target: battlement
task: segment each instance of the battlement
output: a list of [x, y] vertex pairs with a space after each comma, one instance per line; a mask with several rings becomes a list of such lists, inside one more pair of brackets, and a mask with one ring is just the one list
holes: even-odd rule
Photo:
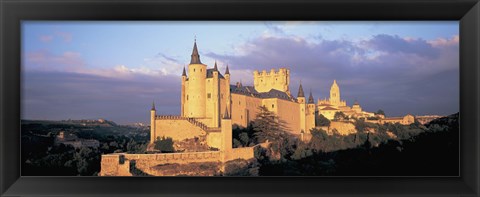
[[257, 70], [254, 71], [254, 87], [256, 91], [261, 92], [267, 92], [273, 89], [279, 90], [285, 92], [289, 92], [290, 73], [289, 69], [285, 68], [279, 68], [278, 71], [274, 69], [272, 69], [268, 73], [267, 70], [263, 70], [260, 72]]
[[258, 70], [254, 70], [254, 77], [259, 76], [263, 76], [280, 75], [284, 75], [289, 74], [290, 71], [286, 68], [279, 68], [277, 72], [275, 69], [271, 69], [270, 72], [267, 72], [267, 70], [262, 70], [260, 73]]

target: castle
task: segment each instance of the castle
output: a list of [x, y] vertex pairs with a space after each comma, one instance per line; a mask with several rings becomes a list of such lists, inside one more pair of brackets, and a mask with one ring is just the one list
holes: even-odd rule
[[[274, 112], [281, 120], [285, 121], [289, 132], [298, 136], [305, 134], [309, 134], [311, 129], [315, 128], [315, 117], [317, 112], [330, 120], [334, 120], [336, 112], [341, 112], [349, 118], [359, 118], [378, 117], [377, 123], [394, 123], [409, 124], [414, 122], [410, 117], [384, 119], [384, 116], [364, 111], [356, 100], [352, 107], [346, 105], [346, 101], [341, 99], [340, 88], [335, 79], [330, 89], [330, 97], [322, 100], [319, 98], [316, 105], [311, 91], [307, 100], [301, 83], [296, 97], [292, 96], [290, 89], [290, 70], [285, 68], [258, 71], [253, 71], [253, 86], [243, 86], [241, 82], [231, 86], [230, 75], [228, 64], [223, 75], [219, 70], [215, 61], [213, 68], [209, 68], [201, 62], [196, 41], [193, 46], [190, 63], [187, 69], [189, 74], [184, 67], [181, 79], [181, 109], [180, 116], [157, 116], [155, 107], [151, 111], [151, 144], [159, 137], [171, 137], [174, 141], [179, 141], [194, 137], [206, 136], [207, 144], [212, 147], [219, 148], [227, 142], [221, 142], [228, 139], [232, 134], [222, 134], [233, 125], [247, 127], [250, 122], [256, 118], [260, 106], [266, 107], [270, 111]], [[230, 123], [223, 122], [223, 118], [228, 118]], [[220, 140], [221, 135], [224, 139]]]
[[[197, 151], [185, 151], [181, 153], [133, 154], [114, 154], [102, 155], [100, 175], [131, 175], [129, 171], [129, 162], [135, 162], [136, 167], [150, 174], [159, 174], [152, 168], [154, 166], [172, 163], [186, 163], [212, 161], [223, 163], [237, 159], [249, 160], [254, 158], [254, 148], [265, 147], [269, 143], [265, 143], [252, 147], [232, 148], [232, 126], [246, 127], [256, 118], [260, 105], [273, 112], [286, 123], [287, 131], [303, 140], [309, 140], [310, 130], [316, 127], [315, 118], [317, 112], [330, 120], [334, 120], [336, 112], [341, 112], [348, 117], [359, 118], [378, 116], [373, 113], [363, 111], [357, 101], [352, 107], [347, 106], [346, 101], [341, 100], [339, 87], [335, 79], [331, 87], [329, 99], [318, 100], [317, 105], [310, 91], [307, 101], [302, 85], [300, 84], [296, 99], [290, 92], [290, 70], [286, 68], [259, 71], [253, 72], [254, 86], [243, 86], [241, 82], [231, 86], [229, 68], [227, 64], [224, 74], [221, 74], [215, 61], [213, 68], [209, 68], [201, 62], [197, 46], [195, 40], [187, 75], [187, 72], [184, 66], [181, 78], [181, 108], [179, 116], [169, 115], [158, 115], [154, 102], [150, 111], [150, 145], [148, 149], [152, 150], [156, 140], [160, 138], [170, 138], [177, 144], [193, 139], [210, 148], [209, 150]], [[345, 134], [356, 132], [351, 122], [333, 122], [332, 127], [326, 128], [327, 132], [333, 129], [338, 130], [346, 130]], [[396, 122], [403, 124], [414, 123], [412, 118], [401, 118], [386, 119], [382, 118], [375, 123]]]

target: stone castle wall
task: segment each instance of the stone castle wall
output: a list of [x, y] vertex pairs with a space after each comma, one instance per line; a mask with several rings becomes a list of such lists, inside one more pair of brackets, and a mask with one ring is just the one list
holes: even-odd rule
[[149, 174], [154, 175], [159, 173], [152, 168], [159, 165], [172, 164], [184, 164], [208, 162], [224, 162], [239, 159], [249, 160], [254, 158], [254, 149], [260, 146], [236, 148], [226, 152], [220, 151], [195, 152], [181, 153], [171, 153], [149, 154], [116, 154], [102, 155], [101, 171], [98, 176], [132, 176], [130, 169], [130, 164], [135, 162], [135, 168]]
[[290, 72], [288, 69], [284, 68], [280, 68], [277, 72], [275, 69], [271, 69], [269, 73], [265, 70], [264, 70], [260, 72], [256, 71], [254, 71], [254, 85], [255, 89], [259, 92], [267, 92], [271, 90], [269, 89], [275, 89], [286, 92], [290, 90], [288, 88], [290, 81]]
[[177, 153], [144, 154], [116, 154], [102, 155], [101, 171], [98, 176], [131, 176], [130, 169], [130, 164], [135, 162], [135, 167], [140, 170], [148, 174], [153, 173], [151, 168], [158, 165], [167, 164], [171, 164], [175, 163], [180, 164], [185, 164], [199, 162], [218, 162], [222, 161], [222, 156], [220, 151], [210, 151], [206, 152], [199, 152]]
[[158, 116], [155, 120], [155, 133], [154, 140], [158, 137], [170, 137], [174, 140], [179, 141], [206, 135], [208, 133], [205, 131], [207, 127], [201, 123], [188, 118], [176, 116]]

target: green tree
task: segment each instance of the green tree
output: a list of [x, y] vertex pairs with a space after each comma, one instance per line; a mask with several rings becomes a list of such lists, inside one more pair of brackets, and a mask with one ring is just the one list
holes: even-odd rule
[[316, 114], [315, 120], [316, 126], [330, 126], [330, 122], [331, 124], [330, 120], [321, 114], [317, 114], [319, 113], [317, 111]]
[[381, 109], [380, 109], [376, 112], [375, 113], [375, 114], [380, 115], [384, 115], [385, 117], [385, 112]]
[[154, 148], [164, 153], [169, 153], [174, 152], [173, 141], [173, 139], [169, 137], [168, 138], [162, 137], [163, 138], [158, 137], [157, 138], [154, 143], [155, 144]]
[[334, 119], [335, 121], [348, 120], [348, 117], [342, 112], [336, 112], [334, 116]]
[[263, 142], [267, 141], [274, 142], [281, 142], [289, 137], [287, 130], [286, 122], [282, 120], [276, 115], [265, 107], [260, 105], [259, 110], [259, 114], [258, 112], [257, 117], [253, 122], [253, 130], [255, 131], [254, 136], [257, 138], [258, 142]]

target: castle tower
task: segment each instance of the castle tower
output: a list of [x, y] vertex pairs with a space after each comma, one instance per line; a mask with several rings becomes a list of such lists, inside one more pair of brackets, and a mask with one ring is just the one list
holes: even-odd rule
[[306, 121], [305, 125], [306, 129], [305, 131], [308, 133], [310, 133], [310, 130], [314, 128], [315, 126], [315, 107], [314, 98], [313, 98], [311, 90], [310, 89], [310, 93], [307, 106], [306, 113]]
[[206, 115], [206, 89], [205, 84], [206, 86], [206, 80], [207, 66], [201, 63], [200, 58], [197, 47], [196, 40], [195, 40], [193, 49], [191, 57], [191, 61], [188, 67], [189, 78], [188, 79], [189, 82], [186, 93], [186, 102], [188, 110], [187, 114], [184, 115], [187, 117], [200, 118], [204, 118]]
[[185, 115], [186, 111], [185, 107], [186, 101], [186, 85], [187, 77], [185, 67], [183, 69], [182, 77], [182, 81], [181, 86], [182, 84], [181, 91], [181, 116], [187, 116]]
[[272, 89], [274, 89], [289, 93], [290, 71], [285, 68], [281, 68], [277, 71], [274, 70], [276, 69], [271, 69], [269, 73], [268, 71], [264, 70], [260, 73], [256, 70], [254, 72], [254, 87], [256, 91], [261, 92], [267, 92], [271, 90]]
[[228, 64], [226, 67], [225, 76], [224, 74], [225, 80], [225, 84], [226, 90], [225, 95], [226, 93], [226, 108], [227, 108], [225, 113], [231, 114], [231, 100], [230, 83], [230, 74]]
[[222, 126], [221, 129], [221, 133], [222, 139], [220, 151], [222, 151], [222, 158], [225, 162], [227, 160], [227, 156], [232, 154], [232, 146], [233, 148], [232, 141], [232, 123], [231, 118], [228, 112], [228, 110], [226, 107], [225, 111], [224, 116], [221, 121]]
[[340, 103], [340, 90], [338, 84], [337, 85], [336, 80], [334, 80], [333, 84], [332, 84], [330, 92], [330, 96], [329, 100], [331, 105], [336, 105], [337, 107]]
[[299, 103], [300, 107], [300, 129], [304, 132], [306, 132], [306, 106], [304, 92], [303, 88], [300, 82], [297, 98], [297, 102]]
[[213, 98], [211, 98], [213, 103], [213, 110], [212, 123], [212, 127], [219, 127], [220, 125], [220, 117], [221, 119], [220, 112], [220, 93], [219, 72], [218, 70], [217, 63], [215, 60], [213, 71], [212, 73], [213, 75], [212, 83], [213, 87], [212, 86], [213, 90], [212, 92]]
[[152, 102], [152, 107], [150, 113], [151, 111], [150, 116], [151, 120], [150, 125], [150, 142], [152, 145], [155, 141], [156, 132], [155, 130], [156, 124], [155, 126], [156, 112], [155, 104], [156, 103]]

